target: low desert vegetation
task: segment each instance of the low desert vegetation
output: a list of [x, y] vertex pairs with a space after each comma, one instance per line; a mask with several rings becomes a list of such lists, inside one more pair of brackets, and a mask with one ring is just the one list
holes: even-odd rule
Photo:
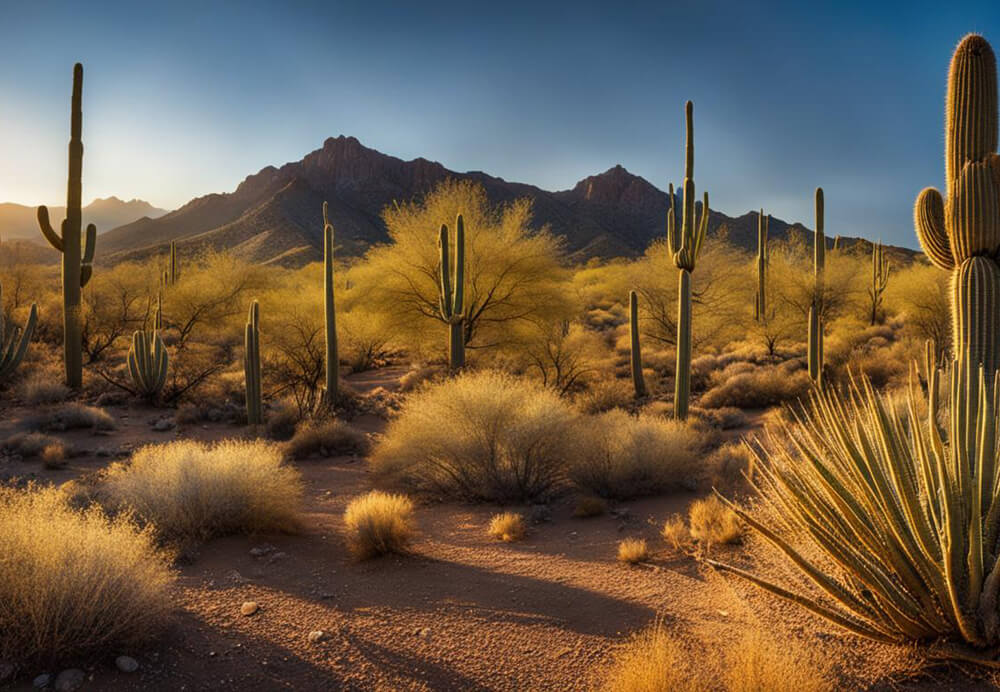
[[346, 455], [365, 454], [369, 448], [369, 443], [365, 434], [338, 418], [319, 421], [308, 421], [301, 424], [284, 447], [286, 453], [293, 458], [299, 460], [306, 459], [313, 455], [328, 457]]
[[29, 433], [15, 433], [5, 440], [2, 446], [5, 451], [12, 454], [16, 454], [26, 458], [39, 457], [47, 448], [62, 444], [59, 438], [49, 435], [35, 432]]
[[76, 402], [70, 402], [57, 405], [38, 414], [28, 421], [27, 425], [36, 429], [51, 431], [62, 431], [74, 429], [89, 429], [99, 431], [110, 431], [116, 429], [115, 421], [104, 409]]
[[576, 498], [573, 511], [573, 516], [577, 518], [590, 518], [600, 516], [604, 514], [608, 511], [608, 502], [604, 498], [593, 495], [581, 495]]
[[609, 692], [699, 692], [704, 688], [696, 683], [697, 675], [689, 655], [670, 633], [666, 624], [658, 621], [655, 625], [633, 636], [632, 640], [617, 654], [616, 659], [606, 678], [603, 689]]
[[526, 531], [526, 527], [524, 519], [522, 515], [514, 512], [505, 512], [494, 515], [490, 521], [487, 532], [490, 537], [505, 542], [514, 542], [522, 539], [525, 535]]
[[102, 654], [141, 644], [158, 635], [173, 605], [169, 592], [174, 579], [167, 556], [157, 550], [152, 530], [139, 528], [126, 513], [110, 519], [97, 507], [82, 512], [70, 508], [56, 489], [31, 487], [23, 491], [0, 488], [0, 554], [6, 557], [0, 560], [0, 660], [18, 665], [72, 661], [75, 657]]
[[129, 461], [111, 466], [102, 481], [102, 492], [109, 507], [128, 511], [153, 528], [158, 536], [167, 541], [183, 541], [239, 533], [253, 534], [296, 531], [299, 527], [303, 487], [298, 471], [284, 463], [280, 449], [271, 443], [262, 442], [224, 441], [210, 445], [188, 440], [144, 447], [135, 452]]
[[54, 378], [52, 373], [40, 373], [31, 376], [24, 380], [21, 386], [21, 396], [26, 405], [34, 407], [58, 403], [66, 400], [70, 394], [70, 390], [60, 381]]
[[695, 501], [689, 509], [689, 529], [691, 537], [695, 540], [708, 545], [730, 544], [738, 542], [741, 538], [743, 530], [739, 517], [714, 494], [703, 499]]
[[379, 491], [372, 491], [351, 501], [345, 511], [344, 520], [347, 544], [352, 554], [359, 560], [363, 560], [391, 553], [401, 553], [405, 552], [416, 531], [413, 502], [404, 495], [386, 493]]
[[649, 559], [650, 553], [646, 540], [638, 538], [626, 538], [619, 542], [618, 546], [617, 555], [617, 560], [625, 564], [634, 565], [643, 562]]

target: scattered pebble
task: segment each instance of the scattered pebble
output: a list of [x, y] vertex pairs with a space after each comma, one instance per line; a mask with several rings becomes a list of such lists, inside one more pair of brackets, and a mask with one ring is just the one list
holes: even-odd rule
[[86, 675], [82, 669], [68, 669], [59, 673], [56, 678], [54, 687], [57, 692], [72, 692], [80, 687], [84, 682]]
[[311, 643], [317, 643], [322, 641], [327, 638], [327, 633], [321, 630], [317, 630], [315, 631], [311, 631], [308, 635], [308, 641]]
[[264, 544], [251, 548], [249, 552], [251, 556], [258, 559], [272, 553], [276, 550], [275, 546], [268, 544]]
[[245, 616], [251, 616], [255, 614], [259, 611], [259, 607], [257, 603], [252, 601], [248, 601], [243, 603], [240, 609], [241, 614]]
[[165, 432], [174, 429], [175, 423], [173, 419], [169, 418], [161, 418], [154, 423], [152, 427], [153, 430], [159, 432]]
[[139, 664], [137, 660], [131, 657], [122, 655], [117, 657], [115, 661], [116, 667], [121, 671], [127, 673], [132, 673], [138, 670]]
[[46, 673], [36, 676], [32, 683], [33, 687], [41, 689], [42, 688], [48, 687], [51, 681], [51, 675]]
[[431, 628], [426, 627], [419, 630], [419, 636], [425, 639], [429, 639], [431, 635]]

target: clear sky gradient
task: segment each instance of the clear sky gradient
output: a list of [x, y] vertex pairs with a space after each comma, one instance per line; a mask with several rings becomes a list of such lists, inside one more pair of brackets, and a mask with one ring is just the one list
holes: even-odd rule
[[762, 206], [778, 217], [812, 223], [812, 188], [826, 188], [828, 234], [861, 235], [915, 247], [911, 218], [912, 200], [922, 187], [943, 181], [943, 99], [948, 60], [955, 43], [968, 31], [980, 31], [1000, 49], [1000, 2], [836, 2], [524, 2], [215, 2], [0, 2], [0, 202], [64, 203], [71, 64], [84, 62], [85, 201], [114, 194], [173, 209], [198, 195], [232, 190], [248, 173], [301, 158], [331, 135], [355, 135], [366, 145], [405, 159], [423, 156], [460, 171], [477, 170], [555, 190], [619, 163], [663, 189], [682, 178], [683, 101], [695, 101], [696, 183], [711, 193], [713, 207], [733, 215]]

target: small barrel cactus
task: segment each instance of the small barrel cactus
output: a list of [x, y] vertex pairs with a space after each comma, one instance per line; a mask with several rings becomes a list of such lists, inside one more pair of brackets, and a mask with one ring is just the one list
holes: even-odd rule
[[137, 393], [141, 396], [151, 399], [159, 396], [166, 382], [168, 370], [169, 357], [164, 344], [158, 332], [154, 330], [136, 330], [133, 335], [132, 344], [127, 357], [127, 364], [129, 374]]

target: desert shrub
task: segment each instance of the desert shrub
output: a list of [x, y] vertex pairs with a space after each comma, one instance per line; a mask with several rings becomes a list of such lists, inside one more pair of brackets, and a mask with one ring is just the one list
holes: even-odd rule
[[47, 405], [62, 402], [69, 397], [70, 391], [59, 379], [53, 379], [45, 374], [36, 374], [27, 378], [21, 385], [21, 397], [27, 405], [32, 406]]
[[734, 543], [740, 541], [742, 534], [742, 527], [739, 517], [713, 494], [706, 498], [693, 502], [689, 510], [690, 533], [693, 539], [709, 545]]
[[98, 508], [79, 513], [65, 504], [58, 490], [29, 488], [26, 492], [0, 488], [0, 555], [5, 556], [0, 562], [0, 660], [17, 664], [61, 661], [91, 654], [104, 654], [135, 645], [155, 635], [172, 606], [167, 594], [173, 578], [166, 559], [156, 549], [151, 532], [138, 529], [125, 514], [110, 520]]
[[730, 443], [721, 446], [713, 452], [706, 463], [712, 482], [713, 487], [717, 488], [738, 486], [742, 484], [744, 473], [748, 474], [752, 472], [754, 460], [754, 456], [744, 443]]
[[228, 534], [296, 530], [298, 524], [302, 493], [302, 482], [297, 470], [283, 464], [281, 452], [274, 444], [231, 440], [208, 445], [192, 441], [181, 441], [144, 447], [136, 451], [129, 462], [116, 464], [109, 468], [102, 486], [111, 506], [131, 509], [140, 519], [153, 525], [160, 536], [168, 540], [201, 539]]
[[549, 388], [496, 371], [463, 374], [449, 381], [426, 388], [412, 395], [400, 415], [390, 423], [372, 458], [373, 468], [378, 476], [401, 483], [415, 490], [440, 496], [505, 502], [538, 500], [545, 497], [554, 489], [573, 453], [575, 415], [570, 407]]
[[717, 408], [727, 406], [742, 408], [762, 408], [796, 400], [808, 392], [811, 381], [806, 371], [801, 369], [801, 363], [797, 361], [789, 361], [780, 365], [759, 367], [752, 371], [738, 374], [706, 392], [702, 396], [699, 401], [700, 406], [707, 408]]
[[404, 495], [390, 494], [378, 491], [372, 491], [351, 501], [347, 507], [344, 516], [348, 546], [357, 559], [366, 559], [388, 553], [398, 553], [403, 552], [415, 533], [414, 507], [412, 501]]
[[39, 414], [30, 419], [27, 423], [30, 427], [57, 431], [75, 429], [90, 429], [106, 431], [115, 429], [115, 421], [104, 409], [73, 402], [54, 407]]
[[835, 680], [828, 664], [822, 657], [812, 654], [806, 647], [788, 640], [779, 641], [766, 635], [758, 628], [749, 628], [725, 651], [723, 676], [726, 692], [758, 692], [762, 690], [777, 692], [831, 692], [836, 689]]
[[619, 542], [617, 554], [618, 561], [628, 564], [637, 564], [646, 560], [649, 558], [649, 551], [647, 543], [645, 539], [627, 538]]
[[41, 453], [41, 457], [44, 467], [51, 469], [57, 469], [65, 466], [68, 453], [67, 447], [60, 441], [56, 441], [48, 444], [44, 447]]
[[674, 638], [670, 635], [665, 624], [658, 622], [654, 626], [634, 635], [630, 642], [616, 655], [615, 661], [605, 681], [603, 689], [607, 692], [697, 692], [705, 688], [696, 684], [689, 657]]
[[588, 494], [577, 497], [574, 505], [573, 516], [577, 518], [589, 518], [602, 515], [607, 512], [608, 506], [607, 501], [600, 497]]
[[692, 541], [692, 537], [684, 518], [680, 515], [674, 515], [665, 522], [661, 531], [661, 535], [666, 543], [676, 552], [683, 552], [689, 547]]
[[729, 430], [744, 427], [747, 423], [747, 416], [741, 409], [730, 406], [722, 406], [722, 407], [711, 409], [706, 409], [698, 407], [694, 407], [691, 412], [695, 417], [716, 428], [723, 430]]
[[411, 365], [410, 369], [400, 377], [399, 384], [399, 390], [404, 393], [414, 391], [424, 384], [430, 382], [441, 379], [445, 374], [445, 370], [442, 366], [428, 365]]
[[46, 448], [60, 443], [59, 438], [35, 432], [27, 433], [21, 433], [13, 434], [5, 440], [3, 444], [3, 448], [11, 453], [20, 455], [26, 458], [35, 457], [41, 455]]
[[284, 447], [286, 454], [298, 460], [305, 459], [314, 454], [320, 454], [324, 456], [335, 456], [353, 454], [364, 454], [368, 449], [368, 438], [361, 432], [339, 419], [329, 419], [322, 421], [310, 421], [302, 424]]
[[298, 407], [290, 402], [282, 402], [267, 413], [265, 424], [265, 429], [267, 437], [274, 440], [287, 441], [293, 437], [300, 419]]
[[514, 542], [523, 538], [526, 531], [526, 527], [523, 517], [519, 514], [511, 512], [498, 513], [492, 517], [487, 531], [490, 536], [498, 540], [506, 542]]
[[703, 433], [692, 424], [650, 416], [632, 416], [623, 411], [611, 411], [582, 421], [578, 434], [578, 448], [568, 469], [568, 476], [577, 487], [604, 498], [627, 499], [652, 494], [684, 485], [691, 486], [697, 482], [705, 440]]
[[618, 408], [628, 408], [634, 400], [634, 390], [630, 382], [623, 379], [600, 379], [593, 382], [589, 388], [576, 398], [578, 408], [583, 412], [589, 414], [601, 413]]

